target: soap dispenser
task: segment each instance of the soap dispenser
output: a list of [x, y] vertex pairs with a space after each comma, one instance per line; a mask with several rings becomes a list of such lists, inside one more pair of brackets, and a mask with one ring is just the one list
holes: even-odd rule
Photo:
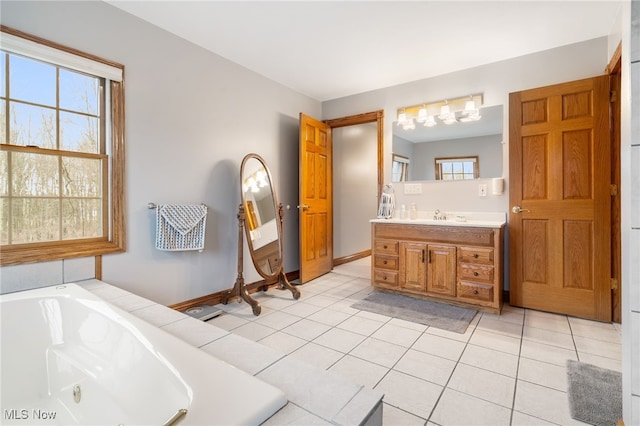
[[410, 209], [409, 214], [409, 218], [412, 220], [416, 220], [417, 218], [417, 208], [415, 203], [412, 203]]
[[407, 219], [407, 215], [406, 206], [403, 204], [402, 203], [400, 210], [400, 219]]

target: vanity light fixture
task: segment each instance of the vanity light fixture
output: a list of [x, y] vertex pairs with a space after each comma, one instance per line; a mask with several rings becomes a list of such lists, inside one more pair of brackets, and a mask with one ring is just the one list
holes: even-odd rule
[[462, 116], [459, 120], [463, 122], [475, 121], [479, 120], [481, 117], [479, 110], [476, 106], [475, 102], [471, 96], [465, 104], [465, 108], [462, 112]]
[[398, 116], [397, 125], [402, 127], [406, 130], [415, 128], [415, 122], [419, 123], [427, 127], [432, 127], [437, 124], [436, 117], [446, 124], [449, 125], [459, 122], [465, 122], [476, 121], [481, 118], [480, 109], [483, 103], [483, 94], [475, 94], [473, 95], [439, 101], [401, 108], [398, 111]]

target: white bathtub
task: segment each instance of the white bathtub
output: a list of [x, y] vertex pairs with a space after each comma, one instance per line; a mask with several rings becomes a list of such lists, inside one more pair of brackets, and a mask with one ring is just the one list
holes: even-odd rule
[[95, 425], [163, 425], [183, 408], [188, 411], [177, 421], [179, 425], [246, 425], [262, 423], [288, 402], [280, 390], [202, 351], [110, 304], [73, 283], [0, 296], [1, 334], [1, 383], [0, 424]]

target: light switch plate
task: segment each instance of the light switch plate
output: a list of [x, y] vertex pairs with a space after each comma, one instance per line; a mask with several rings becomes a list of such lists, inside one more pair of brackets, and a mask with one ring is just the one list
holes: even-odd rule
[[482, 197], [486, 197], [487, 195], [487, 184], [479, 184], [479, 190], [478, 195]]
[[422, 184], [418, 183], [405, 183], [404, 186], [404, 194], [422, 194]]

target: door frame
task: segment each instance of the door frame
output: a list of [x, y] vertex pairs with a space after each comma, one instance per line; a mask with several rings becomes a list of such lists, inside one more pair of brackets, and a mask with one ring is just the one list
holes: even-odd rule
[[621, 297], [622, 293], [621, 244], [621, 201], [619, 196], [621, 181], [621, 137], [620, 130], [621, 108], [620, 92], [621, 88], [621, 42], [613, 54], [605, 70], [606, 74], [610, 76], [610, 88], [611, 92], [610, 105], [610, 127], [611, 149], [611, 182], [612, 186], [611, 209], [611, 276], [613, 280], [611, 293], [612, 301], [612, 322], [622, 323], [622, 302]]
[[[330, 126], [332, 130], [336, 128], [376, 122], [377, 126], [377, 196], [379, 201], [382, 191], [384, 183], [384, 110], [378, 110], [370, 112], [332, 119], [324, 120], [324, 123]], [[333, 259], [333, 267], [369, 256], [371, 253], [371, 249], [365, 251], [342, 257]], [[333, 176], [333, 168], [331, 172]], [[332, 219], [335, 221], [335, 217]]]

